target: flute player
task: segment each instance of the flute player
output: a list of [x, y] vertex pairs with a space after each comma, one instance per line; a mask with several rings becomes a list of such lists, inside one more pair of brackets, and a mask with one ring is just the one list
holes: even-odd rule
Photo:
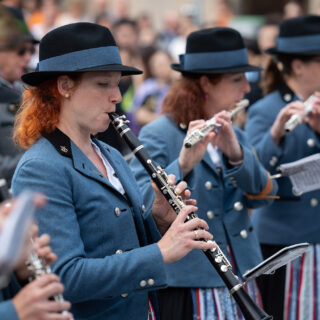
[[[199, 208], [199, 217], [206, 220], [213, 232], [217, 243], [229, 260], [233, 261], [235, 273], [242, 274], [262, 261], [258, 242], [249, 218], [248, 209], [270, 204], [277, 187], [269, 178], [266, 171], [256, 158], [243, 132], [232, 127], [230, 111], [251, 88], [243, 72], [261, 69], [249, 64], [247, 53], [241, 36], [236, 30], [229, 28], [212, 28], [193, 32], [187, 37], [186, 53], [180, 57], [180, 63], [171, 67], [182, 74], [181, 79], [174, 83], [164, 101], [163, 108], [165, 115], [142, 128], [139, 137], [152, 158], [168, 173], [174, 173], [178, 179], [187, 181]], [[159, 291], [161, 318], [168, 320], [190, 320], [198, 317], [202, 319], [241, 319], [241, 315], [233, 299], [228, 299], [229, 291], [217, 273], [208, 262], [200, 250], [194, 250], [183, 259], [166, 267], [168, 274], [169, 288]], [[220, 125], [219, 132], [212, 132], [206, 138], [189, 149], [184, 148], [185, 137], [195, 130], [202, 128], [207, 120], [214, 116]], [[147, 207], [152, 206], [153, 194], [147, 173], [137, 160], [133, 159], [130, 165], [142, 190]], [[248, 285], [249, 294], [259, 303], [257, 287], [254, 282]]]
[[[304, 101], [320, 89], [320, 16], [309, 15], [283, 21], [280, 25], [280, 33], [275, 47], [266, 51], [273, 55], [265, 72], [265, 90], [267, 95], [252, 106], [249, 111], [246, 129], [250, 141], [254, 145], [260, 160], [272, 174], [280, 172], [276, 170], [281, 164], [291, 162], [320, 152], [320, 99], [318, 93], [310, 106], [314, 112], [309, 112], [303, 123], [299, 125], [291, 132], [286, 135], [285, 126], [289, 119], [294, 115], [301, 115], [305, 113]], [[270, 207], [258, 209], [253, 215], [253, 222], [257, 230], [265, 259], [283, 247], [301, 242], [308, 242], [313, 244], [303, 259], [297, 259], [293, 261], [286, 267], [279, 269], [274, 276], [262, 278], [260, 284], [262, 296], [266, 309], [278, 319], [320, 319], [320, 314], [314, 317], [312, 312], [318, 308], [319, 292], [312, 294], [310, 299], [305, 298], [311, 288], [320, 287], [319, 266], [320, 253], [319, 214], [320, 191], [318, 190], [298, 196], [292, 193], [292, 185], [288, 177], [278, 179], [280, 200], [275, 201]]]

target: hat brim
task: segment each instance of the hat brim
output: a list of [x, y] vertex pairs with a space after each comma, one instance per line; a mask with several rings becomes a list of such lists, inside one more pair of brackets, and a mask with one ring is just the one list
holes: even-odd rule
[[301, 52], [297, 51], [291, 52], [293, 51], [288, 52], [288, 51], [279, 50], [275, 47], [271, 48], [270, 48], [264, 51], [269, 54], [277, 54], [292, 55], [303, 56], [320, 55], [320, 49], [315, 50], [303, 51]]
[[58, 76], [67, 74], [87, 72], [110, 71], [117, 71], [121, 72], [122, 76], [136, 75], [144, 73], [142, 71], [136, 68], [123, 65], [119, 65], [113, 64], [115, 65], [108, 65], [89, 68], [82, 69], [74, 71], [68, 71], [64, 70], [58, 71], [35, 71], [30, 73], [24, 74], [21, 78], [25, 83], [32, 86], [36, 86], [47, 80], [54, 78]]
[[185, 70], [181, 65], [182, 64], [172, 64], [171, 67], [173, 70], [178, 71], [184, 74], [188, 74], [193, 75], [191, 74], [197, 75], [216, 74], [235, 73], [239, 73], [253, 71], [261, 71], [263, 68], [257, 66], [249, 65], [245, 65], [241, 66], [224, 68], [210, 69]]

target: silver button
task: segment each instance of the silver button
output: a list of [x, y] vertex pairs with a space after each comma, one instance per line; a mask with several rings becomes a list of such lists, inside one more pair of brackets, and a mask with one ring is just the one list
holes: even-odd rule
[[248, 235], [246, 230], [244, 229], [240, 231], [240, 236], [244, 239], [246, 239]]
[[140, 287], [145, 287], [147, 283], [145, 280], [141, 280], [140, 283]]
[[316, 198], [312, 198], [310, 201], [310, 206], [312, 207], [316, 207], [318, 204], [318, 200]]
[[212, 183], [210, 181], [206, 181], [204, 185], [206, 190], [211, 190], [212, 188]]
[[187, 125], [183, 123], [180, 123], [179, 125], [182, 130], [183, 128], [183, 130], [187, 128]]
[[234, 203], [234, 209], [237, 211], [241, 211], [243, 209], [243, 205], [242, 202], [238, 202], [240, 201]]
[[213, 219], [214, 217], [214, 212], [212, 210], [208, 210], [210, 211], [207, 211], [207, 216], [209, 219]]
[[270, 160], [269, 162], [270, 166], [275, 166], [278, 160], [279, 159], [275, 156], [273, 156]]
[[119, 217], [121, 213], [121, 211], [119, 207], [116, 207], [114, 210], [115, 213], [117, 217]]
[[155, 282], [154, 279], [150, 278], [149, 280], [148, 278], [148, 285], [153, 286]]
[[144, 211], [145, 213], [146, 209], [144, 203], [141, 208], [143, 213]]
[[314, 139], [310, 138], [307, 140], [307, 145], [311, 148], [315, 146], [315, 142]]
[[122, 254], [124, 252], [120, 249], [119, 248], [116, 252], [116, 254]]
[[128, 296], [128, 293], [124, 293], [120, 295], [122, 296], [121, 297], [125, 298], [126, 297]]
[[291, 101], [292, 97], [292, 95], [288, 93], [286, 93], [283, 97], [283, 99], [287, 102]]

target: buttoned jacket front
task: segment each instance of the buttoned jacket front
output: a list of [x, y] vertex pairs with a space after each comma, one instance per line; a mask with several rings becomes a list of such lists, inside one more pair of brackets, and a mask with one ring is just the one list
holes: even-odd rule
[[[236, 133], [243, 150], [244, 160], [240, 167], [228, 168], [226, 159], [222, 157], [223, 162], [222, 171], [219, 172], [217, 168], [213, 163], [207, 152], [204, 157], [194, 168], [190, 174], [183, 179], [178, 163], [178, 158], [186, 132], [180, 128], [167, 116], [163, 116], [153, 122], [143, 127], [140, 133], [139, 138], [155, 163], [160, 165], [167, 173], [176, 175], [178, 181], [184, 179], [188, 183], [188, 187], [191, 191], [191, 198], [196, 199], [199, 210], [197, 212], [200, 218], [205, 219], [208, 223], [215, 240], [224, 252], [228, 255], [227, 246], [231, 247], [237, 268], [241, 274], [262, 261], [258, 242], [248, 215], [248, 208], [269, 204], [271, 200], [249, 200], [244, 193], [257, 194], [264, 189], [267, 179], [267, 173], [255, 157], [243, 133], [236, 129]], [[220, 278], [201, 250], [194, 250], [185, 257], [179, 261], [166, 266], [169, 277], [169, 285], [179, 287], [214, 287], [224, 285]], [[143, 193], [145, 204], [150, 207], [153, 201], [153, 193], [149, 182], [149, 177], [137, 159], [133, 159], [129, 164]]]
[[[246, 129], [250, 141], [254, 145], [260, 160], [271, 174], [279, 173], [278, 167], [284, 163], [289, 163], [311, 155], [320, 152], [320, 136], [306, 124], [300, 124], [290, 133], [283, 138], [279, 146], [275, 144], [270, 134], [270, 130], [278, 114], [282, 108], [292, 101], [298, 100], [298, 98], [288, 87], [284, 87], [268, 95], [249, 108], [248, 119]], [[260, 208], [254, 212], [252, 218], [259, 235], [259, 239], [262, 243], [269, 244], [287, 245], [301, 242], [320, 243], [320, 238], [319, 227], [320, 219], [319, 212], [320, 192], [319, 190], [306, 193], [298, 197], [292, 192], [292, 185], [288, 177], [283, 177], [278, 180], [279, 189], [278, 194], [281, 198], [275, 201], [271, 206], [264, 208]]]
[[118, 151], [93, 139], [114, 169], [126, 192], [126, 197], [116, 190], [72, 141], [57, 130], [47, 138], [41, 138], [25, 153], [18, 166], [13, 179], [13, 194], [17, 195], [26, 189], [42, 192], [48, 197], [48, 204], [36, 214], [41, 233], [48, 233], [51, 237], [50, 245], [58, 257], [58, 261], [54, 264], [53, 269], [60, 277], [65, 287], [64, 297], [72, 303], [72, 311], [76, 319], [137, 319], [146, 320], [148, 307], [148, 291], [163, 287], [166, 283], [166, 278], [163, 259], [157, 244], [148, 244], [160, 238], [150, 212], [144, 212], [139, 189], [129, 168]]

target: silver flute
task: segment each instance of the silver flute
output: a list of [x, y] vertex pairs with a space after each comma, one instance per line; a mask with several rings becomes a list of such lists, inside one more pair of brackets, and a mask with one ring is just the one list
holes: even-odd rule
[[[201, 129], [197, 129], [192, 132], [186, 137], [184, 146], [187, 148], [190, 148], [196, 144], [201, 141], [213, 130], [218, 133], [221, 126], [221, 124], [217, 123], [215, 117], [213, 117], [206, 121], [206, 126]], [[249, 100], [245, 99], [243, 99], [237, 103], [235, 108], [234, 109], [230, 111], [231, 118], [232, 118], [240, 111], [245, 108], [249, 105]]]
[[[30, 275], [29, 280], [30, 282], [40, 277], [41, 275], [50, 274], [52, 273], [51, 268], [47, 265], [45, 263], [42, 258], [40, 258], [36, 252], [32, 248], [31, 251], [26, 262], [26, 265]], [[57, 302], [64, 302], [64, 299], [62, 294], [59, 293], [54, 295], [51, 299]], [[61, 312], [61, 314], [68, 314], [68, 310], [67, 312], [66, 310]], [[31, 240], [32, 246], [34, 242], [31, 238]], [[75, 320], [72, 318], [68, 319], [71, 320]]]
[[288, 133], [289, 133], [295, 129], [296, 127], [297, 126], [302, 123], [303, 119], [311, 112], [313, 112], [312, 106], [312, 102], [317, 99], [318, 99], [318, 97], [314, 95], [312, 95], [304, 102], [305, 108], [303, 114], [295, 114], [291, 116], [289, 120], [285, 123], [285, 132]]

